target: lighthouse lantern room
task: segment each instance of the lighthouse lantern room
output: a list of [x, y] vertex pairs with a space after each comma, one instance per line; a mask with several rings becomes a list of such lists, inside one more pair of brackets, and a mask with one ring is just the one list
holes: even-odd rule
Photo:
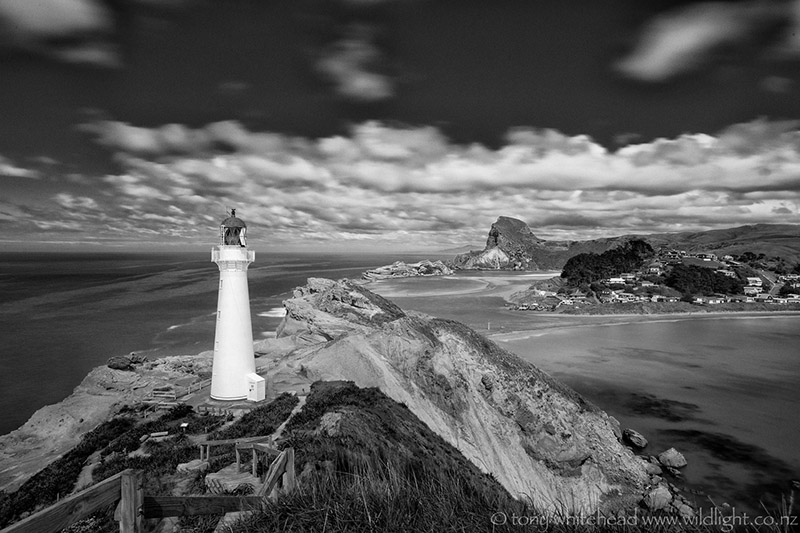
[[247, 399], [259, 401], [264, 399], [264, 392], [254, 395], [251, 384], [252, 376], [255, 372], [255, 363], [247, 277], [248, 266], [255, 260], [255, 252], [246, 247], [246, 223], [237, 217], [233, 209], [230, 216], [221, 222], [220, 229], [220, 244], [212, 249], [212, 261], [218, 265], [220, 275], [210, 397], [216, 400], [238, 400]]

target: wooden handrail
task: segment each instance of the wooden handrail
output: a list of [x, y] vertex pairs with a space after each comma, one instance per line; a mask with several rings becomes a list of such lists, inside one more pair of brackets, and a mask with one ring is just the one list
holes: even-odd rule
[[59, 531], [89, 516], [100, 509], [119, 502], [114, 518], [120, 522], [120, 533], [139, 533], [143, 531], [142, 522], [144, 518], [160, 518], [178, 516], [212, 514], [263, 509], [264, 504], [282, 479], [283, 490], [292, 490], [295, 484], [294, 449], [286, 448], [271, 464], [265, 482], [257, 496], [144, 496], [142, 487], [143, 471], [127, 469], [99, 483], [66, 498], [0, 531], [0, 533], [51, 533]]
[[60, 500], [59, 502], [5, 528], [0, 533], [47, 533], [63, 529], [87, 517], [98, 510], [116, 503], [121, 497], [121, 481], [123, 476], [132, 474], [134, 470], [125, 470], [89, 488]]
[[143, 501], [142, 512], [144, 519], [183, 516], [188, 516], [212, 514], [222, 514], [230, 512], [259, 510], [263, 508], [264, 499], [258, 496], [214, 496], [145, 496]]
[[271, 436], [260, 436], [256, 437], [246, 437], [230, 439], [218, 440], [198, 440], [193, 443], [199, 446], [212, 446], [234, 444], [266, 441], [271, 439]]

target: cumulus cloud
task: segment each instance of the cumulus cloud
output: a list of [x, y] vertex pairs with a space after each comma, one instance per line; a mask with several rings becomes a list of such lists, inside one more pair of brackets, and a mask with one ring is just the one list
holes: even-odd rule
[[[771, 46], [783, 49], [800, 51], [800, 46], [797, 35], [800, 24], [800, 0], [766, 2], [759, 0], [750, 0], [742, 2], [706, 2], [680, 7], [657, 16], [646, 24], [634, 49], [616, 64], [617, 70], [629, 77], [644, 81], [655, 82], [663, 81], [706, 64], [713, 58], [715, 52], [724, 47], [739, 49], [752, 43], [766, 31], [772, 31]], [[783, 24], [790, 28], [785, 35], [774, 30]]]
[[52, 198], [53, 208], [67, 224], [93, 219], [109, 233], [149, 239], [180, 238], [208, 242], [226, 208], [234, 205], [253, 228], [254, 243], [260, 227], [272, 244], [307, 242], [378, 242], [387, 245], [446, 247], [480, 240], [499, 214], [528, 220], [543, 237], [573, 239], [629, 233], [689, 230], [764, 222], [800, 223], [800, 122], [759, 120], [733, 125], [716, 134], [692, 134], [629, 145], [610, 152], [585, 135], [569, 136], [555, 130], [513, 129], [499, 148], [453, 143], [434, 127], [393, 127], [373, 121], [353, 126], [349, 134], [316, 139], [295, 138], [273, 133], [251, 132], [236, 122], [218, 123], [195, 129], [174, 125], [149, 128], [110, 122], [95, 124], [98, 141], [114, 150], [122, 171], [102, 178], [92, 190], [82, 185], [82, 193], [63, 191]]

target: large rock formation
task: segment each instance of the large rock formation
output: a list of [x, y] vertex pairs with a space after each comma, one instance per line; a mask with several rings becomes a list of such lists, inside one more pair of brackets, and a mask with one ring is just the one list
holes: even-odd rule
[[763, 253], [768, 256], [780, 256], [792, 264], [800, 263], [800, 242], [797, 238], [800, 226], [787, 224], [762, 224], [702, 232], [665, 234], [632, 235], [581, 241], [549, 241], [538, 238], [522, 220], [502, 216], [491, 226], [484, 250], [458, 254], [452, 262], [456, 268], [476, 269], [560, 270], [569, 258], [582, 253], [601, 253], [635, 239], [646, 240], [654, 249], [663, 246], [682, 249], [690, 252], [697, 251], [714, 252], [718, 254], [740, 254], [744, 252]]
[[458, 254], [453, 261], [456, 267], [466, 269], [552, 270], [560, 270], [569, 258], [580, 253], [592, 252], [601, 253], [609, 249], [614, 248], [632, 238], [631, 236], [587, 241], [549, 241], [538, 238], [522, 220], [502, 216], [491, 226], [484, 250]]
[[618, 441], [614, 420], [569, 388], [461, 324], [403, 310], [383, 298], [351, 282], [311, 278], [306, 286], [295, 290], [294, 297], [284, 302], [287, 313], [277, 332], [279, 338], [291, 338], [299, 347], [280, 363], [296, 368], [310, 380], [349, 380], [361, 387], [376, 387], [396, 401], [403, 403], [418, 417], [480, 469], [491, 474], [515, 497], [530, 498], [538, 508], [552, 512], [591, 512], [625, 506], [640, 499], [648, 479], [643, 462]]

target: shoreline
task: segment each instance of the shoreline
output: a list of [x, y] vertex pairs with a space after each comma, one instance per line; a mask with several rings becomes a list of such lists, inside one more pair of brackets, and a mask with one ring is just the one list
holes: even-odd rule
[[[682, 312], [642, 314], [637, 313], [617, 314], [612, 313], [591, 315], [579, 315], [539, 312], [530, 312], [529, 316], [534, 317], [552, 319], [551, 321], [536, 323], [531, 323], [529, 327], [517, 327], [511, 326], [512, 329], [500, 332], [487, 334], [488, 337], [494, 339], [509, 335], [519, 335], [527, 332], [534, 333], [544, 330], [591, 326], [600, 326], [623, 325], [648, 322], [660, 322], [684, 320], [704, 319], [708, 320], [762, 318], [795, 316], [800, 318], [800, 311], [790, 310], [786, 311], [742, 311]], [[564, 321], [566, 323], [560, 324], [554, 322]]]

